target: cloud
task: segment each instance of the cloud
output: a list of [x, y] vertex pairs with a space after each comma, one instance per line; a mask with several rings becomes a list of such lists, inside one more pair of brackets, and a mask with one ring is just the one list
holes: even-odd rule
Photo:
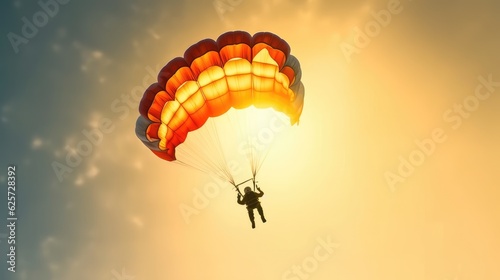
[[88, 169], [86, 174], [88, 178], [92, 178], [96, 177], [99, 173], [99, 169], [94, 165], [90, 165]]
[[131, 215], [129, 216], [129, 220], [135, 227], [139, 228], [143, 228], [144, 226], [144, 222], [142, 218], [140, 216], [136, 215]]
[[111, 58], [106, 55], [102, 50], [96, 49], [92, 49], [77, 41], [73, 42], [73, 47], [79, 52], [80, 56], [80, 68], [82, 72], [95, 75], [97, 80], [102, 79], [102, 74], [105, 70], [109, 66], [113, 63], [112, 62]]
[[40, 148], [43, 144], [43, 142], [41, 138], [37, 137], [36, 137], [32, 140], [31, 147], [32, 149], [36, 150]]
[[50, 259], [52, 256], [52, 252], [54, 248], [58, 243], [58, 241], [55, 237], [51, 236], [49, 236], [47, 237], [41, 241], [40, 245], [40, 249], [43, 257], [46, 259]]

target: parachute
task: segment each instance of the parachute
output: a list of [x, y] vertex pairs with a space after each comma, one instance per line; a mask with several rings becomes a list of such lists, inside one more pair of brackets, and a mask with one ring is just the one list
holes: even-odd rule
[[[210, 118], [216, 118], [225, 114], [230, 110], [244, 110], [251, 107], [259, 109], [271, 108], [287, 116], [291, 125], [298, 123], [303, 109], [304, 87], [301, 81], [300, 63], [291, 53], [288, 43], [276, 35], [268, 32], [262, 32], [252, 35], [243, 31], [231, 31], [220, 35], [216, 41], [209, 39], [202, 40], [188, 48], [182, 57], [175, 58], [166, 64], [159, 73], [157, 81], [147, 88], [139, 105], [140, 114], [136, 123], [136, 135], [155, 155], [167, 161], [178, 162], [176, 151], [185, 142], [188, 135], [204, 126]], [[231, 182], [231, 175], [223, 176]], [[253, 167], [253, 177], [257, 171]]]

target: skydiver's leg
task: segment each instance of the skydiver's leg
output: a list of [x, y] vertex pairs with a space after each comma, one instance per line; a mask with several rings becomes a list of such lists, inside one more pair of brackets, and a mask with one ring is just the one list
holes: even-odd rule
[[258, 212], [260, 215], [263, 223], [267, 222], [266, 221], [266, 219], [265, 219], [262, 206], [259, 203], [257, 207]]
[[253, 208], [247, 208], [249, 217], [252, 225], [252, 228], [256, 228], [255, 227], [254, 215]]

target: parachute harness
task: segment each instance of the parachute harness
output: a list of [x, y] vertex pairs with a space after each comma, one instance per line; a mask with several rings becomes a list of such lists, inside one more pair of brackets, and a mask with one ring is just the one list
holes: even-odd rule
[[257, 182], [255, 180], [255, 176], [238, 184], [232, 183], [234, 186], [236, 190], [239, 194], [243, 196], [243, 195], [239, 189], [239, 186], [248, 182], [252, 180], [253, 182], [253, 189], [255, 192], [256, 188], [256, 184]]

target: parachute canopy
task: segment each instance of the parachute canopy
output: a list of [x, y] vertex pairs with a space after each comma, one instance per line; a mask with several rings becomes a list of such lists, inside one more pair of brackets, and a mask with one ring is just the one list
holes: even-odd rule
[[171, 161], [176, 160], [176, 147], [183, 143], [190, 132], [202, 127], [210, 117], [216, 117], [226, 113], [230, 108], [241, 109], [253, 106], [257, 108], [272, 108], [287, 115], [292, 125], [298, 122], [302, 111], [304, 94], [304, 88], [301, 82], [301, 73], [299, 61], [290, 54], [290, 47], [284, 40], [274, 34], [266, 32], [257, 33], [252, 36], [243, 30], [223, 33], [217, 40], [205, 39], [193, 45], [186, 50], [183, 57], [174, 58], [160, 71], [157, 82], [151, 85], [145, 92], [139, 106], [140, 115], [136, 123], [136, 134], [151, 151], [164, 160]]

